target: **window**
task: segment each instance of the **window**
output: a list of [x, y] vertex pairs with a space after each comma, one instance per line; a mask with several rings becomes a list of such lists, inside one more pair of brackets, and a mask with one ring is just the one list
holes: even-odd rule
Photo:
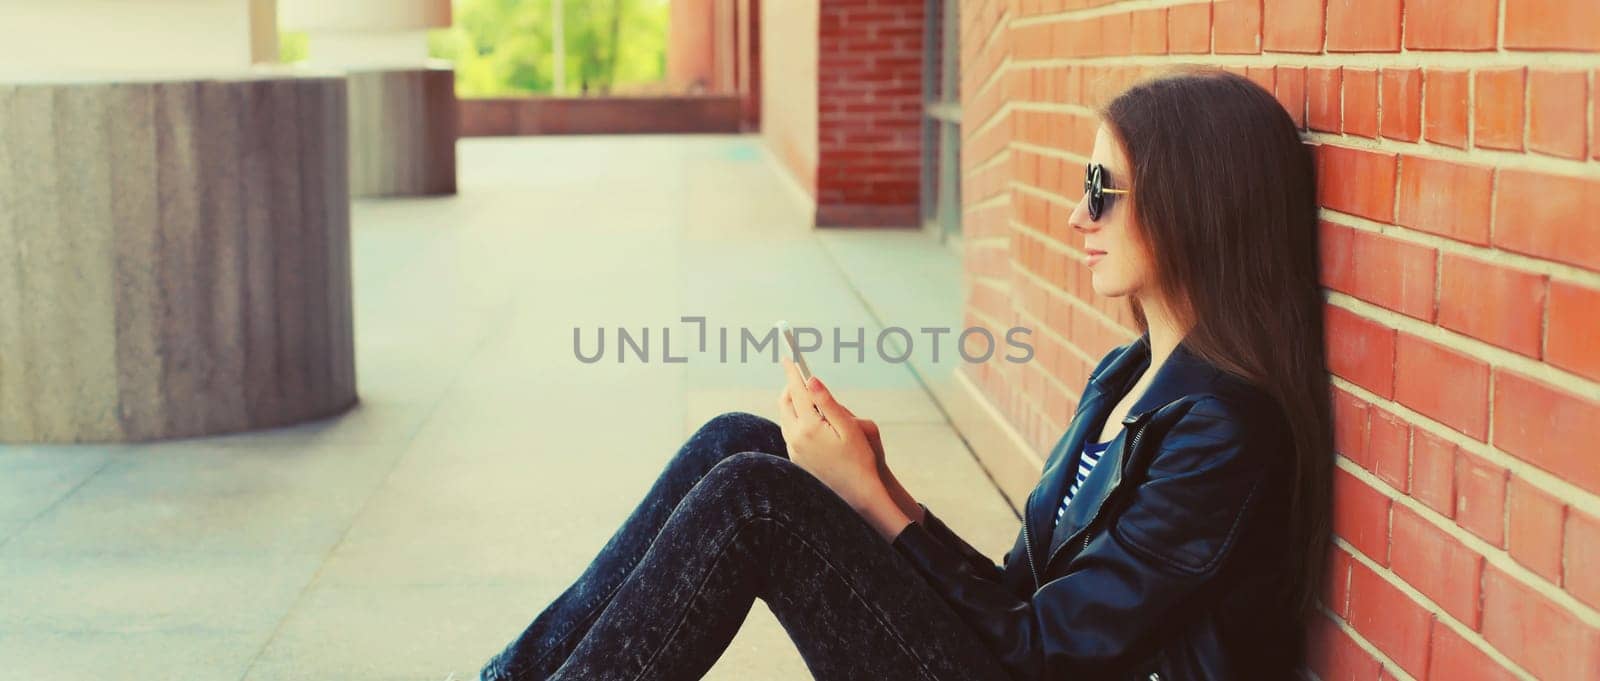
[[926, 0], [923, 52], [923, 101], [921, 185], [921, 217], [924, 229], [952, 247], [958, 246], [961, 234], [960, 151], [961, 147], [959, 73], [958, 0]]

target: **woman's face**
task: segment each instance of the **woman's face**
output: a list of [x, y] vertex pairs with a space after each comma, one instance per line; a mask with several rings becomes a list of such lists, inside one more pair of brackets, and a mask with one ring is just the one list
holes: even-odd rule
[[[1138, 234], [1131, 210], [1136, 194], [1107, 194], [1105, 205], [1098, 220], [1091, 220], [1086, 194], [1069, 216], [1069, 224], [1084, 236], [1085, 264], [1092, 270], [1092, 284], [1097, 294], [1112, 297], [1138, 295], [1145, 289], [1153, 268], [1150, 257]], [[1103, 124], [1098, 128], [1090, 161], [1105, 166], [1107, 178], [1106, 188], [1137, 190], [1129, 185], [1130, 167], [1120, 144], [1108, 128]]]

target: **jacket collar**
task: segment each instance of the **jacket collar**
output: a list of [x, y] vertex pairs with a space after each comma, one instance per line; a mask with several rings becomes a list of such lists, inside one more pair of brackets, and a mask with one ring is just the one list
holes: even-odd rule
[[[1144, 413], [1165, 405], [1186, 395], [1205, 392], [1214, 387], [1222, 372], [1193, 352], [1186, 339], [1182, 339], [1158, 369], [1156, 375], [1145, 391], [1130, 408], [1125, 422], [1131, 422]], [[1117, 350], [1105, 369], [1091, 379], [1083, 397], [1087, 402], [1093, 393], [1100, 395], [1108, 393], [1121, 398], [1152, 361], [1148, 331], [1133, 342]], [[1112, 403], [1101, 406], [1108, 411], [1113, 407]]]
[[[1148, 367], [1152, 358], [1149, 338], [1147, 332], [1133, 342], [1116, 350], [1104, 368], [1090, 379], [1080, 400], [1080, 409], [1057, 444], [1024, 511], [1024, 523], [1032, 528], [1031, 537], [1038, 546], [1027, 547], [1043, 571], [1057, 544], [1066, 540], [1086, 524], [1119, 480], [1125, 442], [1124, 433], [1119, 433], [1078, 495], [1085, 498], [1070, 508], [1060, 527], [1052, 528], [1051, 522], [1069, 483], [1076, 473], [1079, 455], [1085, 443], [1097, 438], [1098, 432], [1094, 427], [1103, 424], [1110, 412]], [[1181, 342], [1162, 364], [1142, 395], [1132, 405], [1123, 421], [1124, 426], [1136, 423], [1142, 416], [1186, 396], [1214, 391], [1224, 373], [1195, 354], [1185, 342]]]

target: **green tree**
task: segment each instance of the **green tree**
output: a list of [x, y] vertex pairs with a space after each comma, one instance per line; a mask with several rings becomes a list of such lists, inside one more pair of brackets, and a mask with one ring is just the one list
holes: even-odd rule
[[[458, 93], [465, 98], [551, 92], [554, 86], [553, 15], [550, 0], [456, 0], [455, 26], [430, 34], [430, 54], [455, 62]], [[666, 36], [669, 6], [666, 0], [561, 0], [564, 26], [565, 78], [568, 94], [577, 94], [586, 84], [590, 93], [604, 93], [619, 85], [658, 82], [665, 76]]]

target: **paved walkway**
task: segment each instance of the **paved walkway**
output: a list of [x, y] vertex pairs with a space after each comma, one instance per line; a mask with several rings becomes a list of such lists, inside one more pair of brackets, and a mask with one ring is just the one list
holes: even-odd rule
[[[0, 447], [0, 666], [6, 677], [33, 681], [107, 679], [427, 681], [469, 677], [580, 571], [688, 433], [711, 415], [735, 409], [770, 415], [782, 374], [774, 364], [718, 364], [715, 353], [695, 353], [681, 315], [705, 315], [709, 326], [766, 328], [774, 318], [877, 331], [880, 315], [959, 315], [959, 263], [915, 232], [811, 231], [793, 208], [797, 201], [749, 137], [471, 139], [461, 145], [461, 195], [450, 199], [360, 202], [354, 210], [359, 409], [335, 420], [263, 433], [136, 446]], [[879, 418], [890, 457], [912, 491], [997, 557], [1014, 537], [1016, 518], [908, 368], [880, 362], [832, 364], [825, 355], [813, 367], [858, 414]], [[759, 604], [712, 679], [806, 679], [805, 668], [771, 615]], [[599, 328], [652, 329], [650, 363], [618, 362], [610, 344], [605, 361], [590, 365], [574, 359], [572, 328], [592, 339]], [[660, 328], [673, 327], [673, 355], [692, 355], [686, 364], [660, 362]], [[928, 320], [895, 317], [884, 322], [908, 326]]]

